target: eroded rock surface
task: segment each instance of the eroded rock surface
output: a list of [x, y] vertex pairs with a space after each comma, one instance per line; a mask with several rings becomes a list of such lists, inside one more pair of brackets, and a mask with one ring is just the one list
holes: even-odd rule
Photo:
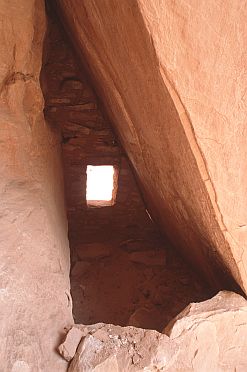
[[165, 330], [171, 339], [179, 344], [180, 350], [175, 365], [183, 370], [203, 372], [213, 371], [217, 372], [234, 371], [245, 371], [247, 367], [247, 345], [246, 341], [247, 331], [247, 301], [242, 297], [230, 292], [219, 292], [216, 296], [209, 300], [196, 304], [191, 304], [181, 313], [172, 322]]
[[152, 371], [159, 370], [164, 364], [165, 357], [168, 364], [177, 351], [177, 347], [175, 343], [170, 342], [169, 338], [165, 335], [152, 330], [147, 330], [130, 327], [123, 327], [100, 323], [90, 326], [78, 326], [83, 332], [84, 336], [69, 367], [69, 372], [104, 371], [104, 372], [117, 371], [144, 371], [142, 370]]
[[72, 327], [67, 334], [64, 342], [59, 346], [58, 350], [59, 352], [63, 357], [66, 361], [70, 361], [74, 356], [76, 352], [78, 346], [80, 342], [83, 335], [83, 332], [79, 329], [75, 327]]
[[0, 246], [0, 320], [1, 324], [0, 339], [0, 372], [43, 372], [66, 371], [67, 363], [58, 356], [55, 347], [64, 333], [64, 328], [72, 323], [72, 306], [69, 293], [69, 253], [63, 191], [63, 180], [61, 168], [60, 143], [57, 134], [45, 123], [43, 115], [43, 100], [39, 80], [42, 57], [43, 41], [46, 25], [44, 3], [38, 0], [13, 1], [1, 0], [0, 5], [0, 176]]
[[247, 367], [247, 345], [246, 341], [247, 329], [247, 301], [237, 294], [230, 292], [219, 292], [216, 296], [209, 300], [199, 303], [194, 303], [190, 305], [172, 321], [165, 331], [169, 336], [154, 331], [131, 327], [122, 327], [101, 323], [89, 326], [75, 325], [82, 333], [82, 338], [75, 355], [69, 367], [69, 372], [92, 371], [106, 372], [115, 371], [123, 372], [132, 371], [155, 371], [159, 370], [173, 372], [179, 371], [194, 372], [222, 372], [245, 371]]

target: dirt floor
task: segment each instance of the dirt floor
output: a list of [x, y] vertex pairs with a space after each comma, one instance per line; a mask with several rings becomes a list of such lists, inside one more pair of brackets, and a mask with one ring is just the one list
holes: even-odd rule
[[129, 240], [124, 242], [114, 241], [107, 243], [84, 244], [77, 248], [73, 255], [71, 275], [71, 286], [73, 302], [73, 312], [76, 323], [89, 324], [100, 322], [110, 323], [118, 325], [129, 325], [161, 331], [167, 323], [189, 303], [203, 300], [212, 295], [206, 288], [205, 284], [198, 280], [181, 258], [174, 252], [159, 241]]

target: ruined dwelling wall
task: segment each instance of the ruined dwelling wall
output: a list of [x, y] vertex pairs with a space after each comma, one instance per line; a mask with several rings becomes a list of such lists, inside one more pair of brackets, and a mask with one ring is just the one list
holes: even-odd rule
[[[69, 236], [73, 260], [76, 260], [76, 252], [83, 243], [87, 243], [100, 241], [136, 239], [152, 239], [158, 236], [157, 230], [148, 215], [127, 158], [112, 129], [111, 124], [104, 113], [95, 93], [92, 89], [85, 72], [77, 62], [77, 58], [68, 42], [61, 25], [50, 10], [49, 17], [49, 31], [47, 35], [47, 50], [43, 73], [44, 81], [43, 87], [45, 94], [45, 112], [46, 118], [52, 126], [61, 128], [62, 137], [61, 137], [64, 165], [67, 210], [69, 225]], [[119, 169], [117, 195], [115, 205], [109, 207], [89, 208], [86, 202], [86, 165], [114, 165]]]
[[139, 0], [85, 1], [82, 6], [81, 0], [56, 0], [60, 14], [82, 59], [87, 61], [97, 89], [137, 174], [145, 199], [154, 218], [173, 243], [194, 266], [217, 288], [223, 287], [228, 288], [234, 287], [234, 278], [242, 288], [247, 288], [245, 248], [246, 240], [246, 202], [246, 161], [246, 122], [243, 81], [246, 56], [244, 50], [246, 34], [239, 29], [239, 19], [244, 30], [246, 6], [240, 7], [238, 2], [233, 6], [231, 1], [227, 1], [223, 9], [213, 1], [203, 2], [167, 2]]
[[1, 371], [66, 371], [67, 365], [58, 355], [55, 350], [66, 327], [72, 324], [72, 311], [69, 290], [69, 251], [67, 235], [67, 224], [64, 204], [63, 181], [61, 163], [60, 140], [55, 131], [46, 124], [43, 115], [43, 99], [40, 87], [39, 78], [42, 59], [43, 40], [46, 28], [45, 11], [43, 1], [27, 0], [21, 2], [17, 0], [8, 1], [2, 0], [0, 4], [0, 119], [0, 155], [1, 159], [0, 170], [0, 216], [1, 220], [0, 243], [0, 349]]

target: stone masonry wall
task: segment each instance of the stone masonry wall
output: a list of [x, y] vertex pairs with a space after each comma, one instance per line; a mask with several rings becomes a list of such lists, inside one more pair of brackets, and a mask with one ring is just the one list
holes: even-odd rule
[[[99, 102], [87, 79], [85, 72], [78, 66], [76, 57], [71, 48], [58, 21], [50, 13], [50, 22], [47, 40], [47, 51], [44, 66], [44, 78], [43, 89], [45, 93], [45, 117], [53, 126], [61, 128], [61, 139], [63, 152], [67, 208], [69, 224], [69, 235], [70, 243], [73, 253], [83, 243], [107, 240], [114, 237], [119, 240], [152, 237], [157, 236], [157, 231], [146, 210], [127, 158], [112, 129], [109, 120], [104, 114]], [[90, 208], [86, 205], [86, 165], [113, 165], [118, 167], [119, 171], [117, 196], [115, 205], [110, 207]]]

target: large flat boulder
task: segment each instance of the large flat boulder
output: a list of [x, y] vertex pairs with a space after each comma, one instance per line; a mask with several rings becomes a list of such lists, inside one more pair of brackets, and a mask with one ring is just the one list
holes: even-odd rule
[[208, 372], [209, 371], [217, 372], [234, 371], [245, 371], [247, 367], [247, 344], [246, 340], [247, 332], [247, 302], [243, 297], [231, 292], [224, 291], [219, 293], [211, 299], [200, 303], [195, 303], [191, 304], [183, 311], [166, 327], [164, 332], [173, 340], [179, 344], [179, 351], [175, 365], [178, 371], [181, 365], [181, 370], [188, 371]]

